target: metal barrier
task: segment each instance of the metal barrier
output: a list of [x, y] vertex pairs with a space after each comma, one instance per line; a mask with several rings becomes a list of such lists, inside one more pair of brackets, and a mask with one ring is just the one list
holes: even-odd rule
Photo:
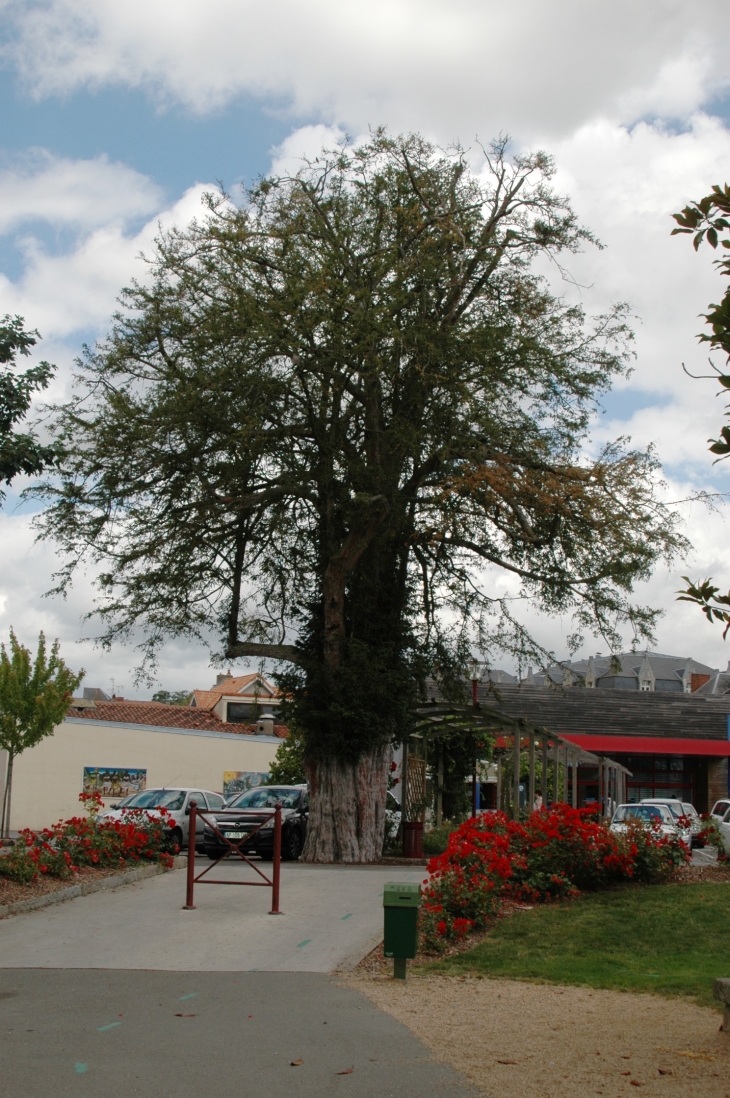
[[[226, 810], [217, 810], [213, 813], [213, 822], [208, 818], [211, 814], [211, 810], [204, 811], [198, 810], [196, 802], [191, 800], [188, 839], [188, 854], [186, 900], [183, 910], [194, 910], [194, 884], [216, 884], [261, 887], [272, 887], [272, 907], [269, 914], [275, 915], [282, 914], [279, 909], [281, 851], [281, 804], [276, 804], [274, 812], [264, 817], [259, 824], [238, 841], [234, 842], [216, 826], [217, 818], [226, 814]], [[270, 879], [245, 855], [241, 847], [248, 842], [272, 816], [274, 820], [274, 833], [272, 878]], [[209, 827], [229, 848], [209, 866], [196, 876], [195, 867], [196, 823], [199, 815]], [[230, 857], [231, 853], [237, 855], [255, 870], [262, 880], [245, 881], [212, 879], [208, 880], [202, 879], [223, 860]], [[233, 814], [240, 817], [240, 810], [231, 810]]]

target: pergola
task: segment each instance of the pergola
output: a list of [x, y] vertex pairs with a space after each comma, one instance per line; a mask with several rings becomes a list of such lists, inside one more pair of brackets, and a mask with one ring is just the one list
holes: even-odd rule
[[[632, 773], [610, 757], [590, 753], [563, 736], [554, 734], [522, 718], [514, 718], [482, 708], [478, 703], [471, 705], [456, 705], [434, 701], [415, 710], [419, 721], [413, 736], [424, 741], [425, 752], [430, 741], [437, 741], [447, 731], [465, 731], [477, 736], [480, 731], [505, 740], [505, 748], [496, 755], [497, 773], [497, 805], [519, 820], [520, 808], [520, 776], [524, 752], [528, 760], [528, 787], [526, 791], [526, 803], [531, 808], [538, 792], [536, 761], [541, 760], [541, 779], [539, 791], [543, 804], [547, 804], [547, 786], [550, 769], [553, 775], [554, 800], [578, 806], [578, 768], [581, 764], [598, 768], [598, 804], [603, 807], [608, 800], [621, 804], [626, 798], [626, 778]], [[409, 811], [418, 798], [410, 795], [408, 749], [404, 743], [402, 780], [403, 784], [403, 820], [410, 819]], [[439, 768], [436, 796], [436, 825], [441, 823], [441, 788], [444, 772]], [[511, 755], [513, 762], [511, 788], [503, 783], [504, 760]], [[476, 755], [473, 782], [473, 811], [476, 812]], [[421, 769], [425, 780], [425, 758]]]

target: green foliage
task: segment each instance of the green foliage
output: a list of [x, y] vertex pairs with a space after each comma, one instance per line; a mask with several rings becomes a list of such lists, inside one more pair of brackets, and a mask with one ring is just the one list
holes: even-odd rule
[[61, 475], [42, 492], [50, 505], [39, 522], [67, 558], [61, 589], [84, 560], [100, 563], [102, 644], [143, 634], [143, 660], [152, 661], [167, 636], [220, 637], [227, 657], [268, 657], [293, 666], [280, 680], [310, 759], [354, 760], [406, 734], [423, 677], [434, 666], [459, 670], [471, 648], [538, 659], [539, 647], [515, 620], [485, 571], [495, 567], [520, 579], [521, 596], [546, 613], [569, 613], [610, 641], [626, 623], [637, 636], [650, 636], [655, 612], [631, 603], [631, 586], [680, 545], [671, 516], [655, 495], [656, 458], [615, 443], [587, 462], [585, 435], [598, 398], [628, 368], [631, 334], [624, 305], [594, 319], [552, 294], [532, 263], [576, 251], [593, 238], [551, 186], [554, 164], [542, 153], [509, 158], [504, 141], [488, 149], [482, 177], [470, 172], [464, 150], [439, 150], [414, 134], [393, 140], [380, 131], [366, 145], [329, 151], [291, 177], [264, 180], [237, 209], [225, 195], [210, 195], [200, 222], [161, 234], [147, 283], [128, 288], [108, 339], [81, 361], [77, 397], [58, 413], [55, 428], [65, 453]]
[[609, 892], [584, 895], [574, 901], [515, 912], [510, 918], [498, 920], [488, 936], [477, 948], [429, 968], [461, 975], [467, 972], [488, 976], [628, 991], [693, 996], [701, 1005], [718, 1007], [712, 996], [713, 979], [727, 968], [727, 914], [730, 892], [728, 883], [704, 883], [694, 884], [668, 884], [650, 887], [625, 887]]
[[270, 784], [294, 785], [303, 784], [307, 781], [304, 767], [305, 751], [305, 745], [304, 738], [290, 727], [289, 735], [278, 747], [270, 768], [269, 779]]
[[[0, 480], [8, 485], [17, 474], [31, 475], [39, 473], [48, 465], [53, 464], [58, 456], [56, 448], [41, 445], [33, 433], [19, 433], [14, 430], [15, 425], [26, 417], [34, 391], [46, 389], [56, 368], [45, 361], [21, 373], [14, 372], [17, 355], [28, 356], [38, 337], [37, 331], [25, 332], [23, 318], [6, 316], [0, 322], [0, 366], [10, 366], [0, 371]], [[5, 494], [0, 490], [0, 502]]]
[[154, 693], [152, 697], [152, 701], [161, 702], [165, 704], [187, 707], [189, 704], [193, 694], [189, 691], [170, 691], [162, 689]]
[[48, 655], [44, 634], [40, 633], [35, 661], [29, 649], [19, 643], [11, 628], [9, 643], [9, 654], [4, 644], [0, 644], [0, 748], [8, 753], [8, 766], [2, 816], [0, 823], [0, 835], [5, 835], [9, 822], [10, 798], [13, 762], [15, 756], [34, 746], [51, 733], [64, 718], [73, 693], [83, 678], [83, 670], [77, 674], [69, 670], [59, 655], [59, 642], [55, 641]]
[[35, 660], [29, 649], [20, 643], [11, 628], [8, 651], [4, 644], [0, 644], [0, 748], [16, 756], [53, 733], [54, 729], [65, 717], [71, 697], [83, 678], [84, 672], [73, 673], [59, 656], [59, 642], [55, 641], [48, 655], [44, 634], [40, 633]]
[[423, 843], [424, 855], [430, 857], [441, 854], [446, 850], [450, 836], [456, 825], [447, 823], [443, 824], [440, 828], [434, 828], [424, 832]]

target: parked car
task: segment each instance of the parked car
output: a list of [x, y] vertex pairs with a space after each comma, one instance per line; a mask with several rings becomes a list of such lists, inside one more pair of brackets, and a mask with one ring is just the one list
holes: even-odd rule
[[393, 839], [397, 836], [401, 823], [402, 814], [400, 804], [391, 791], [388, 791], [386, 796], [385, 825], [385, 839]]
[[[206, 811], [210, 809], [216, 810], [224, 807], [223, 795], [210, 791], [195, 790], [187, 788], [158, 788], [143, 790], [101, 813], [99, 818], [120, 819], [142, 813], [152, 816], [159, 815], [159, 809], [165, 809], [173, 819], [169, 834], [170, 844], [181, 848], [188, 845], [190, 802], [194, 799], [198, 807]], [[196, 826], [195, 848], [201, 848], [203, 840], [203, 819], [199, 816]]]
[[699, 833], [701, 825], [697, 816], [698, 823], [693, 831], [690, 818], [685, 812], [683, 802], [675, 798], [643, 798], [640, 803], [645, 804], [663, 805], [667, 807], [673, 816], [680, 838], [691, 851], [694, 844], [693, 835]]
[[663, 804], [623, 804], [618, 806], [615, 811], [609, 829], [618, 833], [625, 832], [629, 824], [638, 823], [648, 827], [658, 826], [662, 835], [669, 838], [679, 837], [679, 832], [674, 818], [668, 807]]
[[693, 805], [686, 802], [682, 802], [682, 807], [685, 815], [690, 821], [690, 825], [692, 836], [692, 846], [698, 848], [703, 848], [705, 845], [705, 840], [700, 837], [704, 826], [699, 814]]
[[[273, 858], [274, 820], [272, 811], [278, 802], [282, 807], [282, 826], [281, 853], [282, 859], [293, 861], [299, 858], [305, 841], [309, 809], [307, 787], [303, 785], [293, 786], [260, 786], [240, 794], [226, 805], [225, 815], [216, 816], [216, 826], [221, 833], [232, 840], [242, 840], [264, 820], [263, 826], [251, 836], [251, 840], [241, 845], [241, 851], [247, 855], [256, 854], [266, 861]], [[210, 826], [205, 826], [203, 845], [208, 858], [217, 859], [231, 848], [216, 835]]]
[[718, 823], [718, 828], [723, 839], [727, 853], [730, 853], [730, 805], [722, 818]]
[[716, 801], [711, 811], [710, 815], [715, 818], [718, 822], [722, 820], [730, 808], [730, 799], [722, 799], [717, 801]]

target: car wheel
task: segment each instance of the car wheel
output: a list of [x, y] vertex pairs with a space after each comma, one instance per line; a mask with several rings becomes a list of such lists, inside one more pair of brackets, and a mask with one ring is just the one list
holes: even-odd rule
[[175, 827], [171, 833], [170, 838], [170, 845], [173, 850], [177, 846], [178, 853], [182, 850], [183, 844], [183, 836], [180, 828]]
[[290, 861], [298, 860], [301, 853], [303, 845], [301, 833], [298, 828], [292, 828], [286, 830], [282, 837], [281, 850], [281, 855], [283, 860]]
[[216, 861], [221, 855], [221, 852], [212, 848], [205, 848], [204, 852], [210, 860]]

